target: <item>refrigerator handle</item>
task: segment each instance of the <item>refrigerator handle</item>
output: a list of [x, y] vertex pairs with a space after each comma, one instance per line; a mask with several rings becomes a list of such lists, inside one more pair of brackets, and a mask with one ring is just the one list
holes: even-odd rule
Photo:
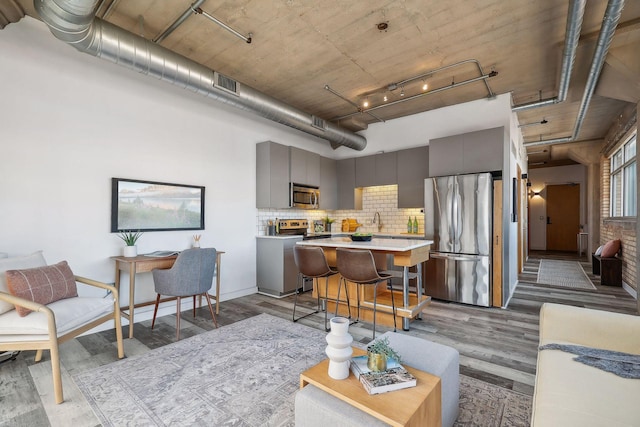
[[483, 257], [471, 255], [466, 255], [462, 256], [458, 255], [444, 254], [430, 253], [429, 257], [431, 258], [438, 259], [442, 259], [456, 261], [480, 261], [484, 258]]

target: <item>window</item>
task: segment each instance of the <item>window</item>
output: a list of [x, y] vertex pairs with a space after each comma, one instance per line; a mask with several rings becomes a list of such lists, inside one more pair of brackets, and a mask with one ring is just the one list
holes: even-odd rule
[[636, 176], [636, 146], [637, 134], [634, 134], [622, 147], [615, 152], [611, 158], [611, 217], [625, 217], [636, 216], [637, 209]]

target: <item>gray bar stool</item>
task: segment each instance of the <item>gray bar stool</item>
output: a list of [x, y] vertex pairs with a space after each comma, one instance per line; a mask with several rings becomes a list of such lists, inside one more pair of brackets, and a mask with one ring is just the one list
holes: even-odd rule
[[[377, 290], [379, 284], [385, 282], [389, 282], [393, 275], [378, 272], [372, 252], [368, 250], [360, 250], [337, 248], [336, 251], [338, 271], [344, 280], [357, 284], [358, 288], [358, 303], [357, 322], [360, 318], [361, 296], [361, 286], [366, 285], [372, 285], [374, 289], [373, 314], [373, 337], [375, 340], [376, 324]], [[394, 324], [394, 333], [396, 330], [396, 310], [393, 290], [391, 294]]]
[[[329, 277], [339, 273], [328, 265], [324, 252], [321, 247], [313, 247], [296, 245], [294, 248], [294, 259], [299, 271], [297, 287], [296, 288], [293, 313], [293, 322], [317, 313], [321, 310], [320, 305], [320, 291], [318, 281], [319, 278], [325, 278], [325, 299], [328, 300], [328, 287]], [[317, 310], [306, 315], [296, 318], [295, 313], [297, 305], [298, 294], [305, 278], [313, 279], [316, 285], [317, 303]], [[341, 280], [338, 289], [338, 295], [335, 301], [336, 305], [335, 315], [337, 316], [340, 291], [342, 284]], [[351, 319], [351, 314], [348, 293], [345, 284], [345, 291], [349, 317]], [[327, 310], [325, 307], [325, 330], [329, 331], [327, 315]]]

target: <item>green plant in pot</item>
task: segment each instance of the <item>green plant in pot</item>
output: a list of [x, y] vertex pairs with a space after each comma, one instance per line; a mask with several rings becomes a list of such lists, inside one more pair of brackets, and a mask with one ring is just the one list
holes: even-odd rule
[[384, 371], [387, 367], [387, 358], [394, 358], [399, 363], [401, 363], [401, 357], [390, 345], [387, 337], [380, 339], [367, 346], [367, 353], [368, 357], [367, 364], [368, 368], [372, 371]]
[[327, 214], [327, 216], [322, 219], [325, 225], [325, 231], [327, 232], [331, 232], [332, 227], [331, 224], [335, 221], [334, 219], [330, 219]]
[[126, 257], [133, 257], [137, 256], [137, 249], [136, 244], [138, 240], [142, 235], [143, 233], [139, 231], [126, 231], [119, 234], [118, 237], [125, 242], [126, 246], [123, 254]]

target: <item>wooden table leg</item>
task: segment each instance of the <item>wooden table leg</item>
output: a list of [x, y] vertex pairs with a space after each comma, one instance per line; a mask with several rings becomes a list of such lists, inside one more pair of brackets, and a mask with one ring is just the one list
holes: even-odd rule
[[129, 279], [130, 284], [129, 295], [129, 338], [133, 338], [134, 328], [134, 298], [135, 284], [136, 266], [134, 262], [129, 272]]

